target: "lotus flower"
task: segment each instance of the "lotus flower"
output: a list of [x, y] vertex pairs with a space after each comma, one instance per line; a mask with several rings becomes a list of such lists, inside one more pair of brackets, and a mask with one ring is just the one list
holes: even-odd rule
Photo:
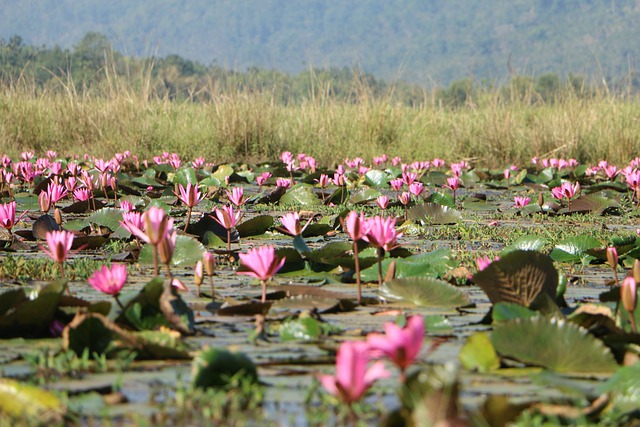
[[241, 187], [235, 187], [230, 191], [226, 190], [227, 198], [228, 196], [229, 201], [237, 207], [239, 207], [244, 204], [247, 200], [247, 199], [244, 195], [244, 189]]
[[97, 269], [88, 280], [89, 284], [95, 289], [103, 293], [117, 297], [124, 285], [127, 279], [127, 269], [125, 264], [113, 264], [111, 268], [109, 268], [104, 264], [98, 271]]
[[214, 287], [214, 283], [213, 279], [215, 271], [216, 260], [214, 255], [210, 252], [204, 251], [202, 261], [204, 270], [209, 277], [210, 278], [211, 294], [212, 299], [215, 299]]
[[492, 262], [501, 260], [499, 259], [501, 258], [497, 256], [492, 260], [487, 256], [486, 255], [480, 257], [476, 259], [476, 263], [478, 271], [481, 271], [488, 267]]
[[364, 342], [356, 342], [344, 341], [338, 350], [336, 361], [336, 372], [335, 376], [329, 375], [321, 375], [318, 377], [320, 382], [327, 391], [341, 400], [351, 408], [352, 404], [360, 400], [377, 379], [389, 378], [390, 374], [385, 368], [383, 362], [375, 362], [371, 367], [367, 368], [368, 363], [370, 359], [368, 345]]
[[13, 201], [8, 203], [0, 204], [0, 225], [4, 228], [12, 235], [12, 229], [21, 219], [27, 212], [23, 212], [21, 216], [16, 219], [16, 203], [17, 202]]
[[262, 287], [262, 302], [266, 302], [266, 281], [276, 274], [279, 269], [284, 265], [285, 258], [279, 259], [276, 255], [274, 246], [262, 246], [262, 247], [251, 249], [246, 254], [240, 253], [240, 260], [242, 265], [246, 267], [249, 271], [238, 271], [238, 274], [248, 275], [256, 278], [261, 281]]
[[224, 205], [221, 209], [215, 208], [214, 212], [216, 217], [210, 216], [227, 230], [227, 250], [230, 251], [231, 239], [231, 231], [239, 222], [243, 215], [242, 211], [236, 210], [230, 205]]
[[402, 233], [397, 233], [395, 228], [396, 218], [384, 218], [377, 216], [368, 220], [367, 221], [367, 232], [363, 239], [378, 249], [378, 279], [379, 285], [382, 285], [382, 260], [385, 250], [390, 251], [397, 246], [397, 239], [402, 236]]
[[192, 185], [191, 183], [187, 183], [186, 189], [181, 183], [178, 188], [179, 194], [174, 192], [178, 198], [182, 203], [188, 207], [188, 211], [187, 216], [185, 223], [184, 230], [186, 232], [190, 223], [193, 208], [198, 204], [204, 199], [204, 195], [199, 190], [197, 185]]
[[302, 234], [309, 224], [312, 219], [311, 217], [303, 227], [300, 222], [299, 212], [289, 212], [284, 215], [280, 218], [283, 228], [279, 229], [292, 236], [297, 236]]
[[385, 334], [380, 334], [374, 333], [368, 335], [367, 340], [372, 356], [377, 357], [384, 356], [394, 363], [401, 371], [402, 380], [404, 383], [405, 372], [408, 367], [413, 364], [421, 349], [424, 339], [425, 330], [423, 318], [420, 316], [412, 316], [407, 321], [406, 325], [403, 329], [391, 321], [384, 324]]

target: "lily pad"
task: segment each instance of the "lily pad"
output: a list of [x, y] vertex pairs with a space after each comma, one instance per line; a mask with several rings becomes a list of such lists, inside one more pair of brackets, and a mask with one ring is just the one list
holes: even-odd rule
[[270, 215], [261, 215], [255, 217], [240, 224], [235, 228], [238, 232], [240, 237], [245, 238], [243, 237], [255, 236], [263, 234], [270, 228], [274, 225], [274, 218]]
[[301, 185], [299, 184], [286, 192], [279, 200], [280, 205], [308, 206], [321, 205], [322, 201], [317, 197], [310, 186], [306, 185]]
[[507, 254], [516, 250], [531, 251], [542, 251], [549, 242], [548, 240], [539, 236], [531, 235], [527, 235], [519, 238], [503, 249], [500, 253], [501, 258]]
[[280, 339], [283, 342], [308, 342], [317, 341], [322, 336], [323, 332], [320, 322], [316, 319], [312, 317], [301, 317], [299, 318], [290, 320], [283, 322], [279, 329]]
[[388, 177], [386, 173], [377, 169], [371, 169], [365, 173], [365, 183], [371, 187], [384, 188], [388, 185]]
[[541, 366], [558, 372], [571, 373], [610, 373], [616, 370], [617, 364], [609, 349], [599, 340], [585, 330], [568, 321], [541, 317], [535, 317], [504, 322], [495, 325], [492, 335], [492, 341], [497, 352], [504, 357], [508, 357], [533, 366]]
[[178, 170], [175, 174], [173, 178], [173, 184], [181, 184], [186, 188], [187, 184], [196, 185], [198, 184], [198, 182], [195, 169], [192, 167], [185, 167], [187, 168], [182, 168]]
[[494, 305], [500, 302], [509, 302], [529, 307], [540, 293], [545, 293], [554, 301], [556, 297], [556, 289], [558, 285], [558, 274], [551, 259], [540, 252], [516, 250], [507, 254], [498, 261], [493, 262], [483, 270], [476, 273], [473, 277], [473, 281], [481, 287]]
[[[175, 247], [171, 263], [174, 266], [194, 266], [201, 258], [206, 249], [203, 244], [188, 236], [182, 235], [178, 235], [176, 241]], [[153, 264], [153, 248], [149, 245], [145, 245], [140, 252], [139, 258], [139, 262], [143, 264]]]
[[588, 194], [580, 197], [572, 201], [568, 211], [574, 213], [590, 213], [603, 214], [608, 209], [614, 207], [619, 207], [618, 203], [612, 200], [602, 196], [594, 194]]
[[521, 305], [513, 303], [504, 302], [500, 302], [493, 306], [492, 314], [492, 318], [494, 322], [500, 322], [512, 320], [522, 318], [528, 318], [533, 317], [539, 315], [539, 313]]
[[220, 348], [211, 348], [200, 351], [195, 357], [192, 366], [192, 383], [194, 387], [205, 388], [219, 388], [228, 385], [232, 377], [240, 376], [251, 384], [258, 383], [258, 375], [256, 367], [252, 361], [245, 355]]
[[588, 254], [587, 251], [602, 246], [602, 243], [598, 240], [590, 236], [585, 235], [581, 235], [568, 238], [563, 240], [557, 244], [550, 254], [550, 256], [554, 261], [558, 262], [575, 263], [580, 262], [585, 265], [597, 258]]
[[[396, 271], [395, 278], [401, 278], [423, 276], [438, 277], [442, 278], [449, 271], [457, 266], [457, 262], [452, 258], [450, 249], [439, 249], [435, 251], [410, 256], [406, 258], [396, 259], [385, 258], [382, 263], [383, 275], [385, 275], [390, 263], [395, 260], [396, 266]], [[367, 282], [376, 281], [378, 278], [378, 268], [376, 264], [361, 271], [361, 279]], [[369, 248], [361, 253], [361, 260], [368, 257]]]
[[376, 200], [376, 198], [382, 194], [381, 192], [375, 189], [364, 189], [354, 193], [350, 198], [349, 202], [353, 204], [364, 204]]
[[394, 301], [406, 301], [422, 307], [430, 307], [453, 308], [468, 305], [469, 301], [468, 297], [464, 292], [444, 281], [435, 278], [427, 277], [413, 277], [415, 278], [396, 279], [383, 283], [380, 289], [380, 294], [383, 299]]
[[407, 219], [415, 221], [420, 221], [424, 224], [442, 225], [447, 224], [454, 224], [459, 222], [462, 220], [462, 216], [460, 212], [452, 208], [432, 203], [426, 203], [422, 205], [417, 205], [409, 209], [407, 215]]
[[465, 369], [472, 370], [476, 370], [483, 373], [493, 371], [500, 367], [500, 359], [491, 341], [489, 334], [484, 332], [477, 332], [469, 337], [461, 349], [459, 355], [460, 362]]

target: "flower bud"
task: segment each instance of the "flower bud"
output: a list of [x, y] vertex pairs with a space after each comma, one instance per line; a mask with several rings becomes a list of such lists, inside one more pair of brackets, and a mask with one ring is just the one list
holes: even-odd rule
[[626, 311], [632, 315], [637, 305], [637, 284], [635, 279], [631, 276], [628, 276], [623, 280], [620, 291], [620, 296], [622, 304]]
[[200, 260], [198, 260], [195, 266], [194, 271], [194, 281], [197, 287], [199, 288], [203, 281], [204, 272], [203, 271], [203, 262]]
[[618, 256], [617, 249], [614, 247], [607, 247], [606, 251], [607, 261], [610, 267], [615, 270], [617, 268], [618, 262]]
[[204, 270], [209, 277], [212, 277], [214, 274], [215, 266], [216, 262], [215, 257], [211, 252], [206, 251], [203, 255], [202, 263], [203, 263]]
[[636, 259], [635, 259], [633, 267], [633, 276], [636, 282], [640, 282], [640, 260]]

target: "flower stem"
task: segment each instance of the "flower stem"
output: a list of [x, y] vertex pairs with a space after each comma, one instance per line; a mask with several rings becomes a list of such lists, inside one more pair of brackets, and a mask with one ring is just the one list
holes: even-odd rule
[[357, 288], [357, 304], [359, 305], [361, 302], [361, 284], [360, 269], [358, 252], [357, 241], [353, 241], [353, 249], [355, 265], [355, 269]]
[[211, 296], [212, 300], [215, 300], [215, 296], [214, 285], [213, 275], [211, 275], [210, 278]]
[[154, 270], [154, 274], [155, 276], [159, 276], [159, 270], [158, 251], [158, 247], [157, 245], [153, 245], [153, 254]]
[[192, 207], [189, 207], [188, 210], [187, 217], [185, 222], [184, 231], [186, 234], [189, 225], [192, 213]]
[[377, 249], [378, 255], [378, 282], [379, 286], [381, 286], [383, 281], [382, 270], [382, 261], [384, 254], [385, 250], [381, 247]]
[[262, 291], [262, 295], [261, 302], [265, 303], [266, 301], [266, 281], [264, 280], [261, 281]]
[[118, 295], [114, 295], [114, 298], [116, 302], [123, 312], [124, 312], [125, 309], [118, 297]]

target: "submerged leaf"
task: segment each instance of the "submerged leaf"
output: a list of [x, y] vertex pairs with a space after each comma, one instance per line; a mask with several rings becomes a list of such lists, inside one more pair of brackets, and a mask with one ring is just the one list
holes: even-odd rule
[[568, 321], [541, 317], [520, 319], [496, 324], [492, 335], [492, 341], [497, 351], [500, 355], [520, 361], [529, 365], [540, 366], [560, 372], [575, 373], [609, 373], [614, 371], [617, 367], [614, 357], [604, 344], [585, 330]]

